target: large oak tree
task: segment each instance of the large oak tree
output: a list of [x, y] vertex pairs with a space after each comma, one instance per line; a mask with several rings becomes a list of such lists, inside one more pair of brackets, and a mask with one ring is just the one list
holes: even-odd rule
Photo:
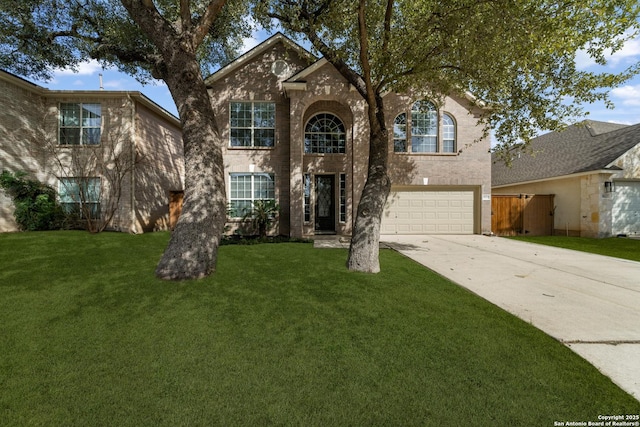
[[316, 50], [322, 54], [360, 94], [367, 104], [370, 134], [369, 159], [367, 178], [358, 207], [347, 265], [351, 270], [379, 272], [378, 249], [381, 219], [391, 183], [387, 174], [389, 141], [384, 93], [406, 91], [435, 99], [453, 93], [472, 95], [489, 107], [480, 122], [487, 136], [492, 128], [504, 154], [516, 143], [526, 142], [541, 130], [556, 130], [569, 118], [580, 115], [580, 104], [607, 99], [606, 89], [620, 84], [637, 72], [636, 67], [619, 74], [597, 74], [578, 70], [576, 66], [576, 53], [583, 49], [600, 64], [604, 63], [607, 52], [618, 50], [637, 27], [638, 7], [637, 0], [447, 0], [279, 0], [262, 2], [263, 14], [276, 19], [293, 37], [304, 35]]
[[55, 68], [74, 66], [91, 57], [107, 64], [114, 65], [143, 81], [152, 76], [166, 83], [176, 104], [182, 125], [185, 162], [185, 193], [182, 214], [156, 270], [157, 277], [176, 280], [203, 277], [215, 270], [219, 242], [226, 219], [226, 196], [221, 141], [208, 93], [203, 78], [203, 72], [211, 71], [211, 67], [226, 61], [236, 49], [246, 31], [247, 2], [243, 0], [43, 0], [0, 0], [0, 67], [25, 75], [47, 78]]

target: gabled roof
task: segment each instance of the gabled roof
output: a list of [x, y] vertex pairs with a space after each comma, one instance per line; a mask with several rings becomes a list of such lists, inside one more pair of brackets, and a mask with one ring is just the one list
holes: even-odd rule
[[565, 176], [602, 170], [609, 170], [614, 171], [619, 168], [612, 167], [612, 163], [640, 142], [640, 123], [632, 126], [594, 121], [586, 121], [570, 126], [559, 132], [551, 132], [531, 140], [528, 148], [515, 156], [510, 167], [493, 155], [492, 174], [492, 186], [497, 187], [512, 184], [530, 182]]
[[269, 49], [273, 46], [279, 43], [283, 43], [287, 49], [290, 49], [296, 52], [302, 57], [306, 57], [313, 61], [317, 60], [317, 58], [298, 44], [290, 39], [280, 32], [278, 32], [247, 52], [243, 54], [215, 72], [205, 79], [205, 84], [210, 85], [222, 78], [231, 73], [239, 67], [249, 62]]
[[71, 97], [75, 96], [80, 97], [100, 99], [105, 99], [119, 97], [130, 97], [176, 125], [181, 126], [179, 118], [165, 109], [142, 93], [138, 91], [123, 91], [101, 90], [51, 90], [30, 82], [23, 78], [7, 71], [0, 69], [0, 80], [6, 81], [29, 91], [43, 97], [53, 98], [60, 97]]

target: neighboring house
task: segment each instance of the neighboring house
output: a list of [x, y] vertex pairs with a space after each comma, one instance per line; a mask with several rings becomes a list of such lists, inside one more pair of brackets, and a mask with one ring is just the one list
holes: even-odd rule
[[[171, 192], [183, 191], [184, 172], [180, 121], [139, 92], [109, 91], [55, 91], [46, 89], [4, 71], [0, 71], [0, 171], [25, 172], [30, 176], [57, 189], [63, 206], [68, 210], [78, 210], [82, 204], [97, 216], [105, 215], [116, 186], [111, 184], [113, 180], [96, 173], [100, 162], [110, 174], [117, 168], [129, 171], [121, 174], [120, 194], [109, 229], [136, 233], [169, 228], [169, 201]], [[0, 231], [17, 231], [11, 199], [0, 190]]]
[[[350, 235], [359, 199], [367, 174], [369, 133], [365, 102], [327, 60], [315, 58], [307, 51], [281, 34], [277, 34], [205, 79], [225, 146], [224, 155], [226, 180], [230, 209], [230, 232], [242, 229], [241, 214], [257, 199], [273, 199], [280, 205], [279, 221], [271, 232], [296, 237], [324, 234]], [[490, 229], [490, 159], [488, 139], [482, 139], [482, 130], [476, 123], [483, 111], [467, 95], [449, 96], [440, 101], [426, 99], [419, 94], [412, 96], [389, 93], [384, 96], [389, 131], [389, 170], [392, 182], [392, 190], [382, 223], [382, 234], [488, 233]]]
[[554, 234], [589, 237], [605, 237], [619, 235], [635, 235], [640, 233], [640, 124], [631, 126], [593, 121], [585, 121], [568, 127], [564, 131], [548, 133], [532, 140], [528, 149], [516, 154], [511, 167], [506, 166], [503, 161], [494, 161], [492, 172], [492, 191], [494, 195], [521, 195], [554, 194], [553, 221]]

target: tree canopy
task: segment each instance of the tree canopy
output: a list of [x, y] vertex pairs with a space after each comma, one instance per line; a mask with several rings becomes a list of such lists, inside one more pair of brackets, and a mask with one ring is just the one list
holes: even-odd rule
[[[144, 82], [152, 76], [158, 79], [163, 78], [158, 71], [166, 60], [150, 38], [131, 17], [120, 0], [0, 0], [0, 67], [18, 74], [46, 80], [50, 79], [54, 70], [61, 68], [76, 68], [78, 64], [89, 59], [96, 59], [105, 65], [116, 67]], [[197, 55], [203, 74], [207, 75], [218, 66], [227, 62], [236, 55], [242, 44], [242, 39], [250, 34], [250, 23], [244, 18], [250, 6], [246, 0], [224, 1], [184, 1], [158, 0], [140, 2], [154, 7], [177, 35], [185, 35], [188, 25], [195, 29], [203, 22], [211, 5], [215, 5], [217, 15], [209, 25], [198, 46]]]
[[[435, 98], [455, 92], [470, 94], [492, 108], [484, 121], [494, 130], [496, 138], [506, 146], [528, 140], [542, 129], [557, 129], [565, 120], [581, 115], [581, 104], [608, 99], [607, 89], [620, 85], [638, 72], [638, 64], [619, 74], [589, 72], [576, 67], [576, 54], [584, 50], [599, 64], [605, 64], [607, 55], [621, 48], [624, 42], [637, 34], [640, 4], [633, 0], [578, 0], [574, 1], [526, 0], [516, 2], [507, 0], [454, 0], [307, 0], [299, 2], [286, 1], [262, 2], [271, 17], [279, 18], [291, 35], [304, 34], [323, 55], [336, 64], [341, 62], [364, 79], [369, 75], [375, 92], [415, 90]], [[363, 10], [363, 21], [358, 20], [358, 8]]]

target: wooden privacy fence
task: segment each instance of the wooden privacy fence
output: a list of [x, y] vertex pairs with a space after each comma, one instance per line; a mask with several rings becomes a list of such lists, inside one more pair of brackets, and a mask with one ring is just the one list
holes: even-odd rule
[[184, 191], [171, 191], [169, 198], [169, 217], [170, 229], [172, 230], [174, 229], [182, 210]]
[[515, 236], [519, 235], [536, 236], [553, 235], [554, 225], [554, 195], [518, 194], [520, 195], [492, 195], [492, 231], [495, 235], [502, 236]]

